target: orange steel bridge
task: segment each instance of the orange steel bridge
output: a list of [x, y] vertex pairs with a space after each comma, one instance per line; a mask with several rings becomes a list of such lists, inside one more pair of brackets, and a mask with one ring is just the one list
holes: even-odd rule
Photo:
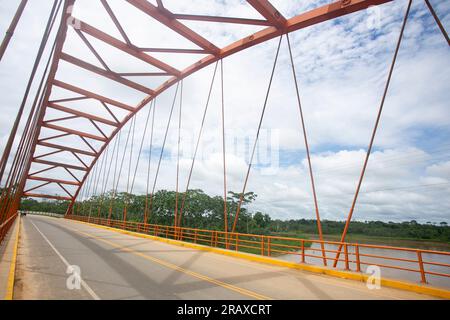
[[[374, 264], [373, 258], [385, 258], [393, 263], [379, 266], [416, 273], [424, 284], [429, 276], [450, 277], [450, 272], [433, 272], [429, 267], [434, 265], [449, 268], [449, 264], [424, 260], [424, 254], [450, 255], [444, 252], [355, 244], [345, 242], [376, 135], [404, 31], [407, 26], [412, 0], [406, 1], [406, 9], [373, 128], [364, 163], [340, 241], [332, 242], [323, 240], [319, 208], [315, 188], [313, 168], [310, 157], [306, 125], [303, 116], [291, 44], [289, 33], [392, 1], [393, 0], [338, 0], [286, 18], [267, 0], [247, 0], [249, 6], [262, 17], [258, 19], [190, 14], [179, 14], [166, 8], [163, 1], [133, 0], [124, 1], [127, 5], [181, 37], [195, 47], [141, 47], [134, 42], [107, 0], [99, 0], [120, 38], [112, 35], [72, 16], [72, 12], [78, 8], [76, 0], [55, 0], [47, 24], [26, 92], [0, 163], [0, 180], [3, 187], [0, 204], [0, 240], [4, 237], [16, 218], [23, 197], [63, 200], [68, 202], [66, 218], [115, 227], [153, 235], [209, 245], [237, 251], [246, 249], [263, 256], [286, 253], [298, 255], [298, 263], [304, 263], [307, 257], [320, 259], [322, 264], [359, 272], [362, 265]], [[99, 212], [98, 216], [81, 216], [77, 207], [78, 201], [89, 196], [88, 184], [94, 187], [100, 173], [108, 174], [105, 156], [109, 149], [111, 164], [116, 151], [116, 168], [119, 157], [117, 145], [123, 127], [134, 120], [140, 111], [149, 105], [156, 109], [156, 98], [172, 86], [176, 86], [175, 99], [178, 92], [183, 95], [183, 79], [210, 65], [216, 65], [205, 110], [206, 114], [213, 84], [218, 72], [222, 91], [222, 125], [225, 117], [223, 62], [229, 56], [275, 38], [279, 39], [276, 55], [250, 161], [237, 211], [230, 217], [224, 200], [224, 231], [214, 231], [186, 228], [182, 227], [183, 213], [186, 197], [178, 199], [178, 183], [173, 227], [150, 224], [154, 187], [147, 185], [146, 205], [142, 209], [142, 223], [127, 221], [127, 205], [120, 221], [114, 220], [109, 212]], [[287, 41], [307, 155], [310, 181], [314, 200], [319, 241], [241, 234], [235, 231], [244, 197], [267, 101], [282, 40]], [[58, 72], [62, 65], [68, 65], [87, 72], [93, 79], [104, 78], [141, 97], [137, 104], [122, 101], [73, 83]], [[212, 24], [257, 26], [260, 30], [222, 47], [216, 46], [214, 39], [208, 39], [189, 28], [184, 21], [198, 21]], [[151, 68], [151, 72], [119, 72], [108, 65], [105, 53], [96, 49], [93, 40], [120, 52], [125, 57], [143, 62]], [[69, 36], [78, 38], [98, 61], [97, 65], [75, 56], [65, 44]], [[416, 259], [389, 258], [389, 254], [379, 257], [358, 251], [363, 248], [372, 247], [389, 251], [410, 251], [416, 254]], [[178, 68], [158, 58], [165, 55], [183, 57], [200, 55], [201, 59], [184, 68]], [[3, 56], [27, 1], [22, 1], [1, 46], [0, 58]], [[77, 101], [95, 102], [105, 115], [101, 117], [94, 108], [82, 109], [68, 103]], [[424, 0], [448, 44], [448, 36], [430, 2]], [[28, 114], [23, 113], [34, 83], [38, 88]], [[202, 123], [189, 175], [188, 188], [203, 127]], [[151, 87], [130, 78], [147, 77], [154, 79]], [[43, 191], [50, 186], [57, 186], [61, 192], [56, 195]], [[38, 66], [45, 66], [45, 72], [41, 79], [35, 79]], [[317, 243], [320, 249], [312, 252], [304, 243]], [[43, 61], [45, 48], [52, 48], [48, 61]], [[226, 165], [224, 156], [224, 199], [226, 199]], [[50, 43], [52, 31], [58, 32], [54, 42]], [[412, 263], [415, 267], [403, 267], [402, 262]], [[223, 124], [223, 142], [227, 130]], [[147, 124], [152, 116], [149, 109]], [[69, 177], [62, 179], [62, 171]], [[18, 132], [21, 123], [23, 132]], [[15, 143], [18, 149], [12, 152]], [[169, 121], [175, 104], [174, 100]]]

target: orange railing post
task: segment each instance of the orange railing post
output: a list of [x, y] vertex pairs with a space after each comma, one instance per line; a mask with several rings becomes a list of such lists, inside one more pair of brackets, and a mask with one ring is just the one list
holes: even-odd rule
[[264, 256], [264, 236], [262, 236], [260, 237], [261, 243], [261, 255]]
[[305, 263], [305, 242], [302, 238], [301, 243], [302, 260], [302, 263]]
[[421, 278], [421, 282], [423, 283], [427, 283], [426, 278], [422, 256], [421, 250], [420, 252], [418, 249], [417, 253], [418, 261], [420, 270]]
[[[103, 224], [108, 224], [115, 228], [123, 227], [128, 230], [139, 230], [153, 233], [157, 236], [180, 239], [182, 241], [193, 241], [197, 243], [203, 243], [212, 247], [220, 247], [224, 238], [224, 244], [232, 250], [239, 251], [240, 241], [243, 248], [250, 248], [259, 251], [261, 255], [272, 256], [273, 252], [284, 254], [292, 254], [292, 250], [301, 255], [301, 263], [306, 263], [306, 256], [315, 259], [323, 259], [322, 255], [313, 250], [307, 248], [307, 243], [342, 246], [343, 253], [341, 258], [326, 258], [332, 260], [337, 264], [340, 260], [343, 264], [342, 269], [362, 272], [362, 266], [368, 264], [363, 261], [365, 257], [389, 260], [397, 263], [376, 264], [380, 267], [405, 271], [413, 274], [420, 273], [422, 283], [427, 283], [427, 274], [435, 276], [450, 278], [450, 264], [436, 261], [423, 261], [423, 254], [429, 254], [450, 257], [450, 252], [386, 246], [366, 244], [359, 244], [331, 241], [323, 241], [304, 239], [236, 233], [227, 233], [217, 230], [210, 230], [159, 225], [150, 225], [120, 220], [114, 220], [85, 216], [71, 216], [67, 219]], [[399, 257], [394, 255], [365, 252], [361, 253], [361, 248], [389, 250], [395, 253], [407, 252], [418, 257]], [[448, 268], [446, 272], [426, 271], [428, 265], [438, 266]], [[402, 266], [401, 262], [418, 263], [420, 269]], [[0, 235], [4, 236], [7, 222], [4, 222], [0, 227]], [[287, 244], [283, 241], [297, 241], [294, 245]]]
[[345, 270], [349, 270], [349, 259], [348, 250], [348, 246], [345, 242], [344, 247], [345, 263]]
[[359, 251], [359, 245], [357, 244], [355, 244], [355, 248], [356, 264], [356, 270], [357, 272], [361, 272], [361, 265]]

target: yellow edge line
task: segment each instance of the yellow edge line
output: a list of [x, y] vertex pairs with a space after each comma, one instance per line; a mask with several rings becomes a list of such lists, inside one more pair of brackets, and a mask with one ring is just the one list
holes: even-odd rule
[[[69, 220], [106, 230], [115, 231], [120, 233], [153, 240], [183, 247], [216, 253], [239, 258], [251, 261], [274, 265], [321, 274], [351, 280], [365, 282], [370, 276], [366, 274], [346, 271], [329, 269], [324, 267], [284, 261], [268, 257], [211, 247], [159, 237], [149, 235], [100, 225], [76, 220], [68, 219]], [[443, 289], [427, 286], [411, 283], [404, 281], [382, 278], [381, 285], [384, 286], [433, 296], [446, 299], [450, 299], [450, 291]]]
[[4, 299], [5, 300], [13, 300], [14, 287], [15, 279], [15, 274], [17, 257], [18, 247], [20, 228], [20, 215], [18, 215], [16, 224], [17, 223], [18, 223], [14, 245], [12, 256], [9, 273], [8, 278], [6, 293]]
[[114, 247], [123, 251], [129, 252], [136, 255], [148, 260], [152, 261], [169, 268], [189, 275], [197, 278], [214, 284], [250, 297], [260, 300], [274, 300], [268, 297], [246, 289], [242, 288], [229, 284], [223, 282], [180, 267], [165, 261], [146, 255], [136, 251], [129, 248], [123, 247], [112, 242], [101, 238], [91, 234], [87, 233], [68, 227], [70, 229], [86, 236], [91, 237], [100, 241], [108, 244]]

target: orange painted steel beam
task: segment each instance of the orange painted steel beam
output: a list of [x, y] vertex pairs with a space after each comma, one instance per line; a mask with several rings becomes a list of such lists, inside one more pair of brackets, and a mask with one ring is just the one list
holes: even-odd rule
[[[112, 126], [117, 127], [118, 124], [114, 121], [113, 121], [100, 117], [90, 114], [86, 113], [66, 107], [60, 105], [52, 102], [48, 103], [48, 107], [56, 110], [75, 115], [75, 116], [84, 118], [92, 120], [106, 124]], [[47, 123], [50, 121], [46, 121]]]
[[348, 1], [342, 0], [344, 1], [337, 1], [320, 7], [299, 15], [288, 20], [286, 26], [286, 31], [291, 32], [316, 24], [337, 18], [341, 16], [345, 15], [366, 9], [370, 6], [384, 4], [393, 0], [354, 0]]
[[203, 15], [181, 14], [172, 14], [172, 17], [176, 19], [183, 20], [201, 21], [208, 22], [217, 22], [224, 23], [241, 24], [252, 25], [269, 26], [273, 24], [266, 20], [255, 19], [239, 18], [230, 17], [212, 16]]
[[166, 53], [179, 53], [198, 54], [208, 54], [208, 52], [202, 49], [186, 49], [168, 48], [139, 48], [140, 51], [147, 52]]
[[127, 43], [127, 44], [131, 45], [131, 41], [130, 40], [116, 16], [106, 0], [101, 0], [102, 3], [105, 9], [115, 25], [118, 30], [123, 38]]
[[135, 47], [123, 42], [88, 24], [84, 22], [80, 21], [79, 30], [90, 35], [95, 38], [128, 54], [155, 67], [156, 67], [172, 75], [177, 76], [180, 74], [180, 71], [161, 61], [140, 51]]
[[46, 182], [55, 183], [59, 183], [67, 185], [79, 186], [80, 184], [77, 182], [63, 180], [47, 178], [34, 176], [28, 176], [27, 179], [30, 180]]
[[32, 159], [32, 162], [56, 167], [60, 167], [64, 168], [77, 170], [82, 171], [88, 171], [88, 168], [84, 167], [77, 166], [69, 164], [67, 164], [51, 161], [35, 159]]
[[[37, 125], [30, 137], [31, 147], [25, 160], [23, 173], [21, 174], [20, 181], [17, 188], [18, 191], [16, 197], [14, 206], [17, 210], [20, 204], [20, 199], [23, 194], [27, 179], [26, 179], [31, 167], [33, 160], [33, 156], [36, 150], [37, 142], [38, 142], [42, 127], [41, 125], [45, 116], [46, 106], [48, 103], [52, 88], [52, 82], [54, 79], [58, 68], [60, 56], [67, 34], [67, 23], [70, 16], [70, 9], [74, 4], [75, 0], [65, 0], [63, 7], [63, 14], [60, 21], [60, 25], [56, 36], [55, 43], [54, 52], [45, 87], [44, 93], [42, 97], [42, 101], [36, 114], [36, 121]], [[58, 164], [52, 163], [50, 166]]]
[[171, 29], [197, 45], [207, 51], [213, 54], [219, 54], [220, 49], [206, 39], [201, 36], [190, 29], [175, 19], [170, 17], [166, 14], [167, 10], [162, 10], [145, 0], [126, 0], [131, 4], [145, 13], [150, 16], [157, 20]]
[[46, 182], [31, 188], [25, 191], [25, 193], [28, 193], [44, 187], [51, 184], [51, 182]]
[[87, 133], [72, 129], [64, 127], [51, 124], [44, 122], [41, 127], [45, 127], [47, 128], [64, 132], [83, 137], [104, 142], [108, 141], [107, 140], [106, 138]]
[[89, 151], [73, 148], [59, 145], [59, 144], [50, 143], [46, 142], [39, 142], [38, 140], [38, 145], [49, 148], [57, 149], [65, 151], [73, 152], [81, 154], [88, 156], [95, 157], [97, 156], [97, 154]]
[[[274, 38], [286, 32], [290, 32], [304, 28], [335, 18], [365, 9], [371, 6], [390, 2], [394, 0], [353, 0], [349, 1], [346, 0], [342, 1], [338, 1], [320, 7], [294, 17], [286, 21], [286, 26], [283, 31], [275, 27], [269, 27], [262, 30], [233, 43], [221, 49], [218, 55], [211, 54], [198, 61], [192, 65], [183, 70], [180, 77], [172, 77], [155, 90], [155, 96], [150, 95], [142, 100], [135, 109], [135, 112], [126, 117], [119, 128], [113, 132], [108, 141], [109, 142], [114, 138], [117, 133], [128, 121], [136, 113], [144, 107], [157, 96], [181, 80], [219, 60], [236, 53]], [[88, 173], [81, 183], [83, 185], [90, 171], [99, 158], [96, 158], [93, 162]], [[126, 0], [136, 6], [137, 3], [149, 3], [145, 1], [134, 1]], [[105, 150], [107, 143], [99, 151], [99, 155]], [[74, 202], [73, 201], [66, 212], [70, 212]], [[80, 190], [79, 188], [73, 198], [76, 199]], [[156, 8], [154, 6], [149, 4], [151, 7]]]
[[82, 89], [73, 85], [68, 84], [64, 82], [56, 80], [54, 80], [52, 84], [56, 86], [72, 92], [80, 94], [86, 97], [106, 103], [125, 110], [130, 111], [136, 111], [136, 108], [120, 102], [114, 100], [94, 93], [84, 89]]
[[57, 166], [53, 166], [51, 167], [50, 167], [40, 170], [36, 172], [31, 173], [30, 175], [37, 175], [42, 173], [45, 172], [49, 171], [53, 169], [57, 168]]
[[68, 172], [74, 179], [75, 180], [80, 183], [81, 186], [81, 180], [80, 182], [79, 178], [76, 177], [69, 169], [65, 168], [64, 168], [66, 172]]
[[73, 199], [74, 198], [59, 196], [54, 195], [50, 195], [31, 193], [24, 193], [23, 195], [24, 197], [37, 198], [51, 199], [55, 200], [72, 201]]
[[60, 183], [56, 183], [61, 189], [65, 191], [68, 196], [69, 196], [72, 200], [73, 196], [66, 188], [65, 186], [64, 188], [64, 185]]
[[71, 120], [79, 118], [78, 116], [72, 115], [73, 116], [69, 116], [63, 117], [55, 118], [44, 120], [48, 123], [51, 123], [64, 121], [67, 120]]
[[39, 139], [37, 143], [35, 144], [38, 144], [38, 142], [42, 142], [51, 140], [60, 138], [68, 136], [72, 135], [71, 134], [65, 133], [64, 134], [60, 134], [47, 137]]
[[[281, 27], [278, 16], [268, 1], [248, 1], [261, 13], [267, 20], [272, 19], [272, 22], [279, 21], [273, 25], [233, 43], [223, 48], [219, 49], [172, 17], [174, 15], [165, 9], [156, 7], [145, 0], [126, 0], [131, 4], [181, 35], [200, 46], [201, 50], [191, 49], [159, 49], [159, 52], [177, 52], [206, 53], [212, 53], [182, 71], [179, 76], [173, 76], [155, 90], [144, 88], [152, 91], [134, 108], [127, 106], [123, 108], [131, 111], [111, 134], [107, 139], [98, 139], [105, 142], [96, 153], [98, 153], [88, 168], [84, 170], [88, 172], [82, 181], [82, 186], [91, 170], [106, 147], [124, 125], [139, 111], [153, 99], [179, 81], [217, 61], [228, 56], [279, 36], [284, 33], [293, 31], [317, 24], [321, 22], [364, 9], [370, 6], [389, 2], [393, 0], [341, 0], [306, 12], [288, 20]], [[116, 74], [110, 73], [63, 53], [62, 46], [65, 40], [66, 26], [64, 26], [58, 40], [55, 56], [48, 82], [50, 87], [44, 98], [44, 103], [47, 104], [52, 84], [60, 87], [112, 105], [111, 100], [53, 79], [60, 60], [69, 60], [80, 63], [84, 67], [99, 72], [104, 76], [122, 79]], [[139, 51], [158, 52], [158, 48], [152, 49], [139, 48]], [[38, 122], [45, 126], [43, 119], [45, 112], [45, 107]], [[65, 132], [77, 135], [84, 139], [79, 133], [66, 129]], [[74, 197], [75, 200], [80, 190], [78, 188]], [[73, 4], [74, 0], [68, 0], [69, 4]]]
[[86, 70], [97, 74], [101, 76], [117, 82], [121, 84], [150, 95], [154, 95], [154, 91], [151, 89], [127, 79], [121, 77], [115, 73], [102, 69], [96, 66], [70, 55], [65, 53], [61, 53], [60, 59]]
[[80, 154], [86, 155], [88, 156], [95, 157], [98, 155], [95, 153], [84, 150], [74, 148], [60, 145], [51, 143], [43, 142], [37, 142], [38, 145], [50, 148], [59, 149], [65, 151], [74, 152]]
[[281, 14], [269, 1], [265, 0], [247, 0], [247, 2], [265, 18], [271, 25], [276, 27], [282, 29], [285, 27], [287, 20]]
[[50, 152], [34, 157], [37, 159], [39, 159], [49, 156], [63, 152], [63, 150], [57, 150]]

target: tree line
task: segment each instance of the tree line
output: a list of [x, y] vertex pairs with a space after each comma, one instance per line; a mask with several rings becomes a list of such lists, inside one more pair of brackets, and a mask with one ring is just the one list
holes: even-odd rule
[[[143, 222], [144, 208], [151, 203], [151, 208], [149, 212], [148, 223], [163, 225], [174, 225], [174, 219], [177, 193], [173, 191], [161, 190], [154, 194], [150, 202], [150, 196], [109, 192], [100, 196], [94, 196], [84, 201], [75, 203], [74, 214], [88, 216], [107, 218], [111, 207], [111, 219], [122, 220], [125, 206], [127, 208], [127, 221]], [[302, 237], [317, 234], [317, 227], [316, 220], [310, 219], [292, 219], [288, 220], [272, 219], [269, 214], [258, 211], [252, 213], [247, 206], [258, 198], [254, 192], [248, 192], [244, 196], [242, 205], [236, 227], [236, 231], [241, 233], [264, 234], [281, 234], [289, 236]], [[408, 239], [440, 241], [450, 243], [450, 228], [445, 221], [437, 225], [431, 223], [421, 224], [413, 220], [404, 222], [360, 221], [352, 221], [349, 230], [349, 235], [362, 235], [372, 237], [383, 237]], [[224, 230], [224, 199], [220, 196], [211, 196], [200, 190], [189, 190], [187, 194], [178, 193], [178, 206], [181, 207], [184, 198], [186, 198], [183, 210], [182, 226], [193, 228], [216, 230]], [[28, 211], [38, 211], [65, 214], [69, 203], [65, 201], [39, 201], [25, 197], [21, 204], [21, 210]], [[241, 194], [229, 191], [227, 199], [228, 231], [232, 228], [240, 197]], [[322, 227], [324, 235], [340, 235], [345, 225], [344, 221], [322, 220]]]

